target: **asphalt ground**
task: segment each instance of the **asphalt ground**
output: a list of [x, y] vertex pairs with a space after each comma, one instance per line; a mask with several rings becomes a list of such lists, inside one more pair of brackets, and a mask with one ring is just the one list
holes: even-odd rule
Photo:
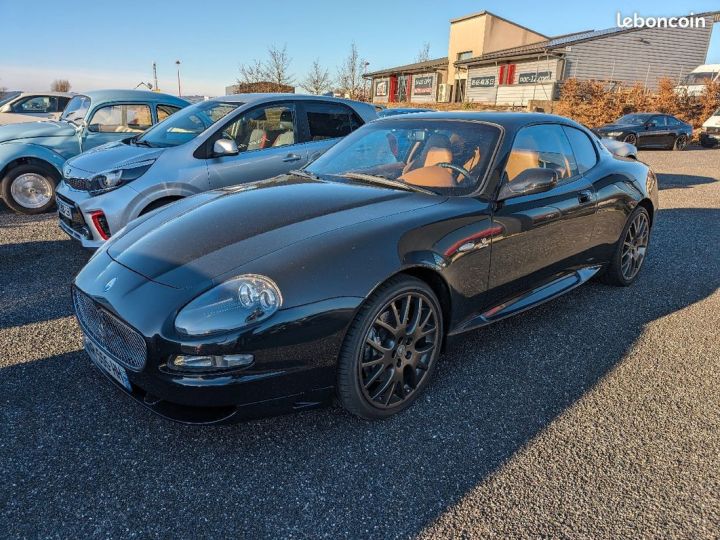
[[636, 284], [623, 290], [593, 282], [539, 308], [460, 338], [444, 356], [426, 394], [408, 411], [385, 422], [368, 423], [350, 416], [339, 407], [215, 428], [181, 426], [154, 416], [109, 384], [90, 363], [81, 347], [81, 334], [72, 314], [68, 284], [89, 256], [58, 230], [55, 216], [21, 217], [0, 209], [0, 537], [250, 538], [539, 537], [614, 538], [668, 537], [707, 538], [720, 536], [720, 150], [691, 149], [684, 152], [640, 152], [659, 174], [661, 203], [646, 264]]

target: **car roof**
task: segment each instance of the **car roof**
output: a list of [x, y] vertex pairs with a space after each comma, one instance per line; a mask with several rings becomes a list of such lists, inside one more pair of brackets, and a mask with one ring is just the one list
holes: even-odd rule
[[183, 107], [190, 104], [185, 100], [169, 94], [144, 90], [112, 89], [104, 89], [102, 90], [94, 90], [82, 93], [82, 95], [89, 97], [93, 103], [122, 101], [135, 102], [144, 102], [172, 104], [176, 104]]
[[301, 100], [318, 100], [350, 104], [360, 104], [372, 106], [372, 104], [344, 98], [340, 98], [328, 96], [304, 94], [286, 93], [245, 93], [243, 94], [234, 94], [210, 98], [213, 101], [249, 103], [265, 101], [274, 101], [286, 99]]
[[14, 97], [38, 96], [50, 96], [67, 97], [71, 97], [77, 94], [76, 93], [70, 92], [45, 91], [44, 91], [37, 92], [21, 92]]
[[529, 124], [550, 122], [555, 123], [562, 123], [574, 126], [581, 126], [577, 122], [562, 116], [543, 113], [519, 112], [467, 111], [450, 111], [446, 112], [420, 112], [409, 115], [398, 115], [382, 117], [374, 122], [383, 122], [429, 120], [460, 120], [479, 121], [497, 124], [507, 127], [518, 129]]

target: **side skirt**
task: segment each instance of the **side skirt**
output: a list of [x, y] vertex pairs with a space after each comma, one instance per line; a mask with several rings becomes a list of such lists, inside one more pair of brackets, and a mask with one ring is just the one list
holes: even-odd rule
[[502, 303], [489, 309], [477, 316], [467, 321], [448, 334], [452, 336], [490, 324], [525, 311], [562, 295], [584, 283], [600, 271], [602, 265], [596, 265], [583, 268], [561, 276], [552, 281]]

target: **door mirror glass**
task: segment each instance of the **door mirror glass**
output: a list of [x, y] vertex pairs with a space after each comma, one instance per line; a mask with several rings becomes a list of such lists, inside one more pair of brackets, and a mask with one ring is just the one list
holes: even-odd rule
[[226, 139], [220, 139], [214, 142], [213, 149], [213, 157], [234, 156], [239, 154], [239, 150], [237, 144], [234, 140]]
[[558, 182], [558, 174], [556, 170], [543, 168], [530, 168], [523, 171], [511, 182], [506, 182], [501, 189], [498, 199], [503, 200], [521, 196], [545, 192], [550, 190], [556, 186]]

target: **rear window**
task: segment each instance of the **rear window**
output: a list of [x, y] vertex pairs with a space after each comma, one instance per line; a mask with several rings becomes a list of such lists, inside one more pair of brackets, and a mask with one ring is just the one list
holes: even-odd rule
[[307, 116], [310, 134], [310, 139], [314, 141], [328, 139], [343, 137], [360, 127], [363, 123], [354, 111], [345, 105], [333, 103], [308, 102], [304, 104]]

